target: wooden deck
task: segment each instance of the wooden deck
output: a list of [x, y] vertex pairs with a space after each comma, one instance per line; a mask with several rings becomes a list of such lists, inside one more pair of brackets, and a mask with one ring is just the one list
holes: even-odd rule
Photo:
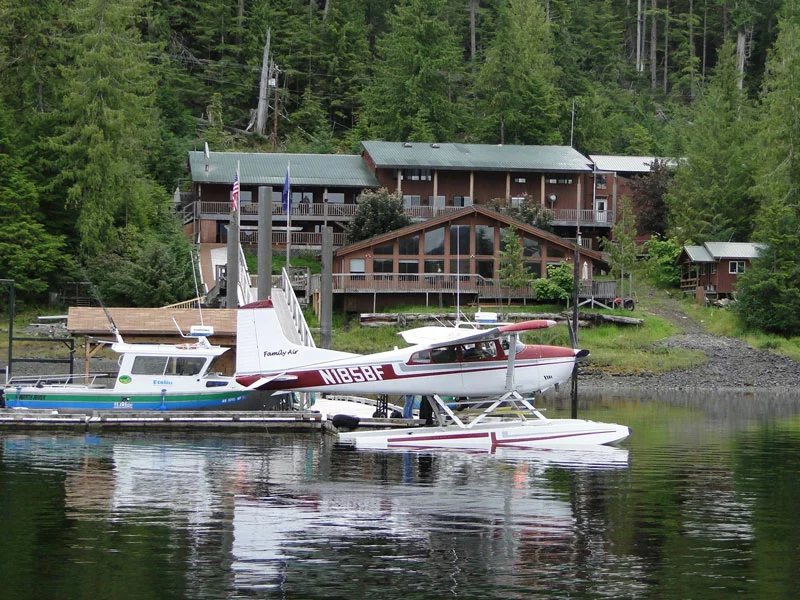
[[[9, 430], [19, 431], [30, 430], [56, 430], [76, 432], [94, 431], [173, 431], [177, 432], [193, 430], [216, 431], [251, 431], [269, 433], [292, 432], [308, 433], [317, 431], [336, 435], [337, 429], [318, 412], [299, 411], [109, 411], [74, 412], [39, 409], [0, 409], [0, 431]], [[393, 428], [420, 425], [421, 421], [417, 419], [361, 419], [359, 428]]]

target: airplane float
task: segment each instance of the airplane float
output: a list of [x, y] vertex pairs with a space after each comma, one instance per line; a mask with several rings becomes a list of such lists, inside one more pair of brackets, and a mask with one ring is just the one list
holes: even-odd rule
[[[297, 345], [286, 338], [270, 300], [246, 305], [237, 312], [237, 382], [249, 389], [318, 392], [346, 394], [416, 395], [427, 397], [438, 427], [395, 430], [339, 433], [341, 441], [370, 446], [457, 447], [482, 448], [486, 446], [507, 445], [528, 447], [579, 444], [609, 444], [629, 436], [627, 427], [574, 419], [546, 419], [524, 396], [544, 391], [569, 380], [576, 362], [590, 354], [585, 350], [545, 345], [526, 345], [519, 341], [519, 333], [556, 326], [555, 320], [534, 320], [497, 326], [487, 330], [437, 326], [420, 327], [399, 333], [410, 346], [379, 353], [364, 355]], [[467, 425], [440, 397], [444, 395], [480, 399], [490, 406]], [[497, 420], [492, 414], [500, 407], [508, 404], [529, 413], [535, 419]]]

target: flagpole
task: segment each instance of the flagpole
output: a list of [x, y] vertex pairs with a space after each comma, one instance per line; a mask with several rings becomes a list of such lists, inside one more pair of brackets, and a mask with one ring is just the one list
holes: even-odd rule
[[287, 214], [287, 226], [286, 237], [287, 241], [286, 246], [286, 262], [287, 274], [291, 264], [291, 218], [292, 206], [291, 195], [290, 172], [290, 160], [287, 164], [287, 170], [284, 188], [284, 193], [286, 194], [285, 207]]

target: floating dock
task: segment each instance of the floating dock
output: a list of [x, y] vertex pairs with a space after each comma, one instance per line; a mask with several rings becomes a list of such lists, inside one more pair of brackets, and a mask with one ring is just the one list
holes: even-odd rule
[[[113, 411], [72, 412], [42, 409], [8, 409], [0, 409], [0, 431], [35, 429], [54, 429], [76, 431], [106, 431], [157, 430], [162, 431], [201, 430], [218, 431], [222, 430], [274, 432], [306, 432], [319, 431], [334, 434], [339, 433], [331, 421], [318, 412], [304, 411]], [[411, 427], [423, 423], [418, 419], [361, 419], [358, 428], [388, 428]]]

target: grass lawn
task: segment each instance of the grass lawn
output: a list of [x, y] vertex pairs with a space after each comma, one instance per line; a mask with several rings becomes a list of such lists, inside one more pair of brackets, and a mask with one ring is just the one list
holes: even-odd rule
[[[597, 311], [643, 319], [644, 323], [641, 327], [606, 324], [579, 329], [579, 346], [590, 351], [589, 364], [606, 372], [639, 374], [643, 371], [659, 373], [675, 369], [689, 368], [705, 361], [705, 355], [698, 351], [656, 347], [655, 343], [680, 332], [667, 319], [650, 315], [646, 301], [634, 311]], [[333, 326], [332, 347], [337, 350], [360, 353], [378, 352], [406, 345], [398, 333], [402, 329], [394, 326], [362, 327], [356, 318], [347, 321], [343, 315], [335, 315]], [[523, 342], [570, 346], [569, 331], [564, 323], [553, 328], [525, 333], [522, 338]], [[528, 312], [532, 314], [567, 312], [566, 306], [547, 305], [529, 306], [508, 307], [509, 312]], [[454, 312], [455, 308], [439, 310], [428, 307], [404, 307], [391, 312], [418, 312], [423, 313]], [[319, 324], [313, 315], [306, 314], [309, 325], [313, 329]], [[462, 308], [467, 317], [471, 317], [476, 310]], [[500, 312], [501, 309], [492, 307], [487, 310]]]

